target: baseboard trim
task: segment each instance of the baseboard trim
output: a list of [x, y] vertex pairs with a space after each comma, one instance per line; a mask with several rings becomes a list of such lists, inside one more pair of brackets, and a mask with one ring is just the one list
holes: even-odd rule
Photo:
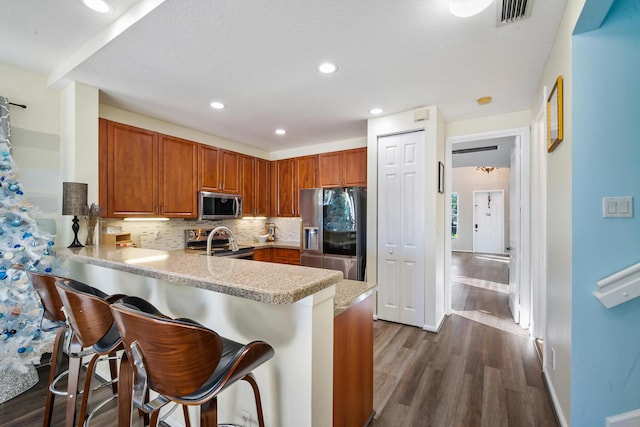
[[549, 379], [546, 371], [542, 371], [542, 376], [543, 382], [551, 401], [551, 406], [558, 425], [561, 427], [568, 427], [569, 425], [567, 422], [563, 412], [561, 409], [559, 402], [551, 381]]
[[430, 325], [423, 325], [422, 329], [430, 332], [439, 333], [443, 323], [446, 316], [446, 315], [443, 314], [440, 318], [436, 326]]

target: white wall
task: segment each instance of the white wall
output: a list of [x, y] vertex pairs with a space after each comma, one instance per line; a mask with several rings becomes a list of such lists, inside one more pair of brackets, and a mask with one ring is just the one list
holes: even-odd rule
[[498, 130], [515, 129], [525, 127], [529, 127], [531, 122], [531, 110], [520, 111], [472, 119], [450, 122], [446, 124], [446, 134], [447, 138], [452, 137], [477, 134], [489, 132], [494, 132]]
[[148, 116], [124, 110], [104, 104], [99, 104], [99, 117], [113, 121], [130, 125], [185, 139], [230, 150], [256, 157], [266, 159], [270, 159], [268, 152], [239, 142], [230, 140], [201, 132], [172, 123], [161, 120]]
[[564, 81], [564, 139], [553, 153], [547, 154], [547, 228], [546, 232], [547, 272], [546, 284], [547, 290], [547, 330], [544, 348], [546, 360], [551, 360], [551, 348], [555, 353], [555, 371], [549, 363], [545, 373], [547, 377], [561, 422], [566, 425], [570, 424], [571, 394], [571, 348], [572, 300], [571, 296], [572, 236], [571, 232], [572, 200], [571, 172], [572, 156], [572, 92], [571, 35], [578, 17], [584, 5], [584, 0], [568, 0], [566, 8], [551, 52], [544, 69], [543, 76], [536, 93], [541, 94], [545, 85], [550, 91], [558, 75], [562, 74]]
[[60, 159], [60, 92], [47, 88], [47, 76], [0, 62], [0, 95], [8, 97], [11, 102], [28, 105], [26, 109], [10, 106], [10, 117], [12, 137], [12, 155], [18, 167], [17, 179], [23, 187], [26, 199], [41, 210], [43, 217], [58, 218], [61, 210], [60, 198], [61, 192]]
[[452, 192], [457, 192], [459, 196], [458, 203], [458, 238], [451, 238], [451, 247], [453, 251], [460, 251], [471, 252], [473, 249], [473, 192], [483, 190], [504, 190], [504, 204], [505, 208], [504, 215], [504, 248], [509, 247], [509, 185], [510, 169], [506, 168], [499, 168], [488, 174], [478, 170], [474, 167], [464, 167], [452, 169]]
[[[423, 189], [425, 208], [425, 318], [424, 329], [437, 331], [444, 317], [444, 264], [443, 260], [445, 227], [444, 220], [444, 194], [437, 193], [438, 161], [444, 162], [444, 123], [436, 107], [432, 106], [368, 120], [367, 142], [368, 150], [367, 241], [367, 280], [377, 283], [377, 222], [378, 188], [377, 163], [378, 138], [382, 136], [425, 129], [425, 156], [424, 160], [425, 180]], [[429, 110], [429, 120], [414, 122], [414, 111]]]

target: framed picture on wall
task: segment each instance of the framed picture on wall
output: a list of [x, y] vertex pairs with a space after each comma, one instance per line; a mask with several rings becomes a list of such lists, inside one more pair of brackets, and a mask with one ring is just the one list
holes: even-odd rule
[[563, 82], [562, 75], [559, 75], [549, 96], [547, 102], [547, 139], [548, 145], [547, 149], [550, 154], [563, 139]]
[[438, 162], [438, 192], [440, 193], [444, 193], [444, 166], [442, 162]]

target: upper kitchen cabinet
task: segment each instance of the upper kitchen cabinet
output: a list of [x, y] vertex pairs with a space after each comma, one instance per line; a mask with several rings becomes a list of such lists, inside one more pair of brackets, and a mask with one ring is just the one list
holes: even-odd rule
[[203, 191], [219, 192], [237, 194], [241, 193], [241, 183], [239, 165], [239, 154], [234, 152], [203, 144], [199, 144], [199, 169], [198, 188]]
[[335, 152], [325, 153], [318, 155], [318, 167], [319, 171], [318, 176], [319, 186], [322, 187], [367, 186], [367, 147], [355, 149]]
[[158, 165], [159, 150], [158, 133], [122, 124], [99, 119], [101, 131], [99, 140], [100, 162], [100, 180], [99, 184], [100, 204], [107, 209], [106, 217], [156, 216], [159, 211], [159, 198]]
[[244, 216], [255, 216], [255, 205], [254, 190], [255, 180], [254, 176], [255, 160], [253, 157], [242, 155], [240, 155], [238, 164], [240, 169], [239, 173], [240, 179], [240, 186], [241, 190], [240, 193], [243, 197], [242, 204], [242, 212]]
[[196, 181], [197, 156], [196, 143], [162, 135], [148, 130], [100, 119], [99, 149], [100, 153], [99, 176], [99, 203], [106, 208], [106, 217], [147, 217], [160, 216], [184, 218], [193, 218], [197, 216]]
[[296, 210], [294, 206], [295, 199], [294, 196], [297, 186], [295, 182], [296, 175], [295, 171], [296, 159], [285, 159], [279, 160], [273, 163], [274, 169], [272, 179], [274, 182], [274, 188], [272, 200], [273, 207], [272, 214], [279, 217], [291, 217], [295, 216]]
[[269, 207], [270, 193], [269, 189], [270, 167], [270, 162], [266, 160], [258, 158], [255, 158], [254, 171], [254, 216], [269, 216]]
[[284, 217], [294, 217], [299, 216], [298, 197], [299, 190], [305, 188], [314, 188], [317, 184], [317, 156], [305, 156], [295, 158], [280, 160], [273, 163], [274, 167], [272, 180], [273, 180], [272, 206], [275, 208], [275, 216]]
[[[298, 189], [313, 188], [317, 187], [318, 159], [317, 155], [311, 156], [295, 157], [297, 169], [297, 179]], [[298, 193], [296, 190], [296, 198]]]
[[248, 216], [269, 216], [269, 161], [244, 155], [239, 155], [239, 161], [241, 188], [241, 193], [243, 196], [243, 215]]
[[164, 135], [160, 135], [160, 145], [159, 160], [160, 164], [159, 177], [160, 215], [175, 218], [193, 218], [197, 216], [197, 150], [198, 144], [194, 142]]

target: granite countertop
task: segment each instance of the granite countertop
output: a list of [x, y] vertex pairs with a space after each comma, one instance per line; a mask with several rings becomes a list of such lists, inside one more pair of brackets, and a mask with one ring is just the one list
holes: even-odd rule
[[377, 288], [376, 284], [368, 282], [349, 280], [345, 279], [336, 284], [336, 290], [334, 310], [334, 317], [339, 315], [353, 306], [376, 292]]
[[342, 272], [337, 271], [281, 264], [261, 262], [223, 257], [215, 257], [186, 253], [182, 250], [174, 251], [165, 251], [137, 248], [113, 248], [105, 246], [93, 246], [76, 249], [60, 248], [55, 251], [59, 258], [81, 263], [101, 266], [131, 273], [218, 292], [271, 304], [291, 304], [343, 280]]

